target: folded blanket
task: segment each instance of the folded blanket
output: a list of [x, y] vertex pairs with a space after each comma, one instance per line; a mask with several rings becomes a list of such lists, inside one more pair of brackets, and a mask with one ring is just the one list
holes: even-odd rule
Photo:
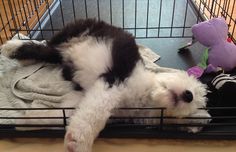
[[[60, 68], [56, 65], [45, 64], [43, 63], [39, 63], [33, 65], [22, 67], [16, 70], [16, 72], [12, 79], [11, 86], [12, 93], [17, 97], [21, 99], [26, 102], [32, 102], [31, 107], [44, 107], [43, 105], [47, 105], [47, 107], [56, 107], [52, 104], [56, 104], [62, 102], [62, 96], [68, 93], [72, 90], [71, 83], [68, 81], [66, 81], [62, 78], [61, 73], [61, 68]], [[38, 103], [39, 105], [35, 105], [35, 103]]]

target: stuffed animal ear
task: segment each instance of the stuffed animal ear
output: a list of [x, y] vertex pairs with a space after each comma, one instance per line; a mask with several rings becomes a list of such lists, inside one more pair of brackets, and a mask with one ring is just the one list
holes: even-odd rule
[[218, 17], [220, 18], [214, 18], [210, 20], [198, 23], [193, 26], [192, 27], [192, 31], [193, 35], [196, 39], [198, 41], [202, 44], [208, 47], [212, 46], [220, 41], [225, 40], [227, 39], [227, 35], [228, 27], [224, 18], [222, 17]]
[[213, 23], [215, 28], [218, 32], [217, 33], [222, 40], [226, 40], [228, 36], [228, 26], [225, 19], [222, 17], [218, 17], [220, 18], [214, 18], [212, 21], [212, 25]]
[[214, 43], [215, 45], [215, 38], [216, 36], [215, 31], [212, 25], [212, 24], [209, 23], [209, 21], [203, 21], [205, 22], [201, 22], [192, 26], [192, 32], [195, 39], [205, 46], [209, 47], [213, 45]]

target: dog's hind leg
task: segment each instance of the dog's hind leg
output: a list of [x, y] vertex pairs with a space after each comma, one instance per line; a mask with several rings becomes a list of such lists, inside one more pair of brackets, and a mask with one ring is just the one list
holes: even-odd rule
[[67, 130], [64, 141], [65, 147], [65, 152], [92, 152], [92, 147], [94, 140], [105, 126], [106, 123], [111, 114], [111, 111], [118, 106], [121, 100], [122, 93], [124, 89], [119, 86], [114, 85], [110, 88], [108, 84], [102, 79], [98, 79], [95, 83], [92, 88], [89, 89], [86, 93], [84, 98], [79, 105], [79, 109], [76, 110], [75, 114], [71, 117], [69, 125], [67, 128]]
[[33, 40], [9, 40], [11, 41], [7, 41], [1, 48], [1, 54], [7, 57], [12, 59], [16, 59], [20, 61], [28, 61], [26, 60], [34, 61], [38, 61], [52, 63], [60, 63], [62, 62], [62, 58], [59, 51], [54, 48], [47, 45], [41, 42]]

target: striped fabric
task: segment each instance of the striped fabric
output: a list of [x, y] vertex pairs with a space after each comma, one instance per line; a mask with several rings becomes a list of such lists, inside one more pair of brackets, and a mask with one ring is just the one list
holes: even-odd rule
[[213, 79], [212, 82], [211, 82], [213, 86], [217, 89], [221, 88], [226, 82], [231, 82], [236, 83], [236, 75], [234, 76], [229, 75], [231, 74], [227, 74], [221, 73], [223, 74], [220, 74]]

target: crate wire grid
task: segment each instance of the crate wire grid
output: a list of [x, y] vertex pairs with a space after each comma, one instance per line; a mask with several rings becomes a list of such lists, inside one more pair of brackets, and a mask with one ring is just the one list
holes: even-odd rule
[[17, 33], [19, 28], [23, 34], [28, 35], [31, 29], [34, 28], [38, 21], [47, 10], [50, 11], [48, 8], [52, 4], [53, 0], [1, 0], [0, 3], [0, 43], [2, 43], [10, 39]]
[[[134, 0], [136, 1], [124, 0], [119, 1], [109, 0], [80, 0], [78, 1], [70, 0], [71, 4], [70, 7], [72, 8], [70, 14], [73, 17], [69, 18], [65, 18], [66, 15], [63, 10], [64, 10], [65, 1], [58, 0], [57, 4], [60, 9], [58, 9], [58, 16], [61, 20], [61, 24], [56, 24], [49, 11], [49, 25], [47, 25], [43, 28], [40, 24], [43, 25], [39, 19], [39, 25], [37, 29], [33, 29], [32, 31], [37, 31], [36, 38], [39, 39], [47, 39], [49, 38], [44, 36], [44, 32], [51, 33], [50, 38], [54, 33], [54, 32], [58, 31], [66, 25], [66, 23], [71, 22], [79, 18], [96, 18], [99, 20], [104, 20], [112, 25], [119, 26], [128, 31], [132, 33], [137, 38], [155, 38], [160, 37], [162, 38], [167, 37], [165, 38], [173, 37], [177, 38], [188, 37], [192, 37], [189, 35], [185, 35], [185, 29], [190, 28], [190, 26], [186, 26], [186, 17], [183, 25], [174, 26], [174, 17], [176, 6], [176, 2], [174, 1], [172, 10], [173, 10], [171, 14], [173, 15], [170, 25], [161, 25], [163, 5], [162, 6], [163, 0], [154, 2], [159, 5], [158, 10], [152, 15], [158, 15], [157, 19], [153, 25], [149, 26], [151, 7], [150, 4], [150, 0], [146, 1]], [[161, 31], [166, 29], [170, 29], [170, 35], [161, 35]], [[173, 32], [174, 29], [182, 29], [182, 33], [179, 35], [174, 35]], [[140, 6], [138, 2], [142, 2], [146, 8], [142, 9], [142, 12], [138, 11]], [[189, 5], [187, 1], [186, 5], [185, 10], [181, 10], [186, 14], [183, 16], [187, 17], [187, 12]], [[140, 20], [140, 12], [146, 14], [146, 18]], [[104, 12], [110, 12], [106, 14], [101, 12], [101, 9], [105, 9]], [[116, 12], [120, 14], [119, 18], [115, 16]], [[149, 35], [149, 33], [152, 33], [155, 32], [155, 35]], [[76, 12], [77, 8], [81, 12]], [[138, 26], [141, 22], [142, 26]], [[16, 29], [20, 32], [22, 30]], [[130, 20], [131, 22], [125, 23]], [[132, 17], [126, 17], [130, 15]], [[155, 10], [157, 7], [155, 5]]]
[[[135, 38], [191, 38], [191, 33], [187, 32], [190, 30], [193, 23], [197, 23], [202, 21], [203, 17], [207, 18], [211, 18], [219, 16], [223, 16], [229, 25], [229, 36], [235, 41], [236, 33], [235, 29], [236, 17], [235, 2], [235, 0], [182, 0], [178, 1], [174, 0], [167, 1], [159, 0], [86, 0], [6, 0], [1, 0], [0, 6], [2, 3], [2, 8], [0, 12], [0, 19], [1, 23], [0, 32], [0, 42], [2, 43], [12, 37], [15, 33], [20, 32], [27, 35], [32, 39], [48, 39], [68, 23], [79, 18], [95, 18], [107, 21], [107, 22], [116, 26], [119, 26], [128, 31], [134, 34]], [[56, 16], [60, 18], [60, 24], [55, 23], [53, 15], [55, 8], [60, 15]], [[196, 18], [192, 19], [189, 16], [189, 9], [195, 6], [194, 10], [196, 14]], [[65, 3], [70, 6], [70, 11], [65, 11]], [[51, 33], [50, 37], [45, 37], [43, 32]], [[50, 24], [45, 27], [45, 19]], [[165, 23], [166, 17], [169, 17], [168, 23]], [[169, 31], [164, 34], [163, 36], [161, 31], [166, 31]], [[144, 19], [140, 19], [144, 13], [145, 15]], [[176, 22], [176, 19], [183, 19], [179, 22]], [[181, 7], [177, 4], [181, 1]], [[121, 15], [118, 19], [116, 14]], [[188, 25], [188, 21], [192, 23], [191, 25]], [[68, 13], [72, 16], [67, 17]], [[155, 15], [156, 20], [152, 19]], [[125, 23], [130, 20], [130, 23]], [[170, 16], [164, 14], [166, 14], [172, 15]], [[128, 18], [127, 16], [133, 16]]]
[[[96, 18], [100, 20], [104, 20], [113, 25], [121, 27], [134, 35], [138, 39], [159, 38], [157, 39], [166, 38], [187, 39], [192, 38], [191, 29], [192, 25], [201, 21], [206, 18], [210, 18], [223, 15], [229, 23], [232, 30], [229, 34], [235, 41], [235, 20], [232, 15], [233, 9], [231, 11], [228, 6], [232, 5], [235, 6], [235, 0], [222, 0], [218, 2], [215, 0], [171, 0], [167, 1], [163, 0], [56, 0], [52, 1], [48, 0], [1, 0], [4, 5], [4, 12], [0, 11], [1, 34], [0, 39], [1, 43], [11, 38], [15, 34], [19, 32], [27, 35], [32, 39], [48, 39], [68, 23], [79, 18]], [[155, 110], [160, 111], [161, 117], [111, 117], [111, 120], [129, 120], [125, 123], [121, 122], [108, 124], [100, 136], [105, 137], [152, 137], [175, 138], [188, 138], [227, 139], [236, 139], [236, 123], [230, 121], [236, 119], [236, 116], [223, 116], [211, 117], [214, 119], [220, 119], [231, 120], [223, 123], [197, 124], [165, 124], [165, 119], [177, 119], [172, 117], [162, 117], [166, 108], [122, 108], [119, 110], [127, 110], [131, 111], [136, 110]], [[48, 125], [42, 124], [0, 124], [1, 137], [18, 136], [30, 137], [34, 136], [41, 137], [63, 137], [68, 118], [65, 114], [67, 110], [71, 110], [71, 108], [52, 108], [51, 110], [60, 109], [64, 117], [20, 117], [16, 118], [10, 117], [0, 117], [0, 119], [58, 119], [64, 123], [58, 124], [52, 124]], [[195, 134], [191, 134], [175, 130], [176, 127], [183, 127], [186, 126], [201, 126], [205, 128], [202, 132]], [[158, 119], [160, 124], [151, 125], [140, 123], [132, 123], [133, 119], [144, 121], [147, 119]], [[27, 128], [34, 127], [47, 127], [47, 129], [41, 130], [35, 130], [23, 131], [15, 130], [15, 127], [23, 127]], [[50, 110], [50, 108], [20, 109], [1, 108], [0, 110]], [[29, 26], [29, 19], [32, 18], [34, 13], [34, 18], [38, 22]], [[225, 130], [220, 127], [232, 127], [232, 130]], [[234, 107], [224, 107], [223, 109], [235, 109]], [[39, 13], [40, 6], [42, 6], [43, 13]], [[6, 15], [7, 22], [3, 22], [4, 15]], [[22, 20], [19, 12], [23, 11]], [[58, 128], [54, 130], [47, 130], [54, 127]], [[213, 109], [222, 109], [221, 107], [214, 107]], [[196, 119], [210, 119], [201, 117]], [[20, 4], [18, 9], [16, 8], [18, 3]], [[71, 10], [65, 10], [69, 6]], [[142, 18], [143, 14], [147, 17]], [[67, 15], [73, 15], [68, 18]], [[178, 22], [179, 17], [182, 19]], [[187, 119], [194, 119], [192, 118], [184, 118]], [[7, 10], [11, 12], [8, 14]], [[11, 34], [8, 33], [7, 28]], [[214, 128], [213, 131], [209, 129]]]

